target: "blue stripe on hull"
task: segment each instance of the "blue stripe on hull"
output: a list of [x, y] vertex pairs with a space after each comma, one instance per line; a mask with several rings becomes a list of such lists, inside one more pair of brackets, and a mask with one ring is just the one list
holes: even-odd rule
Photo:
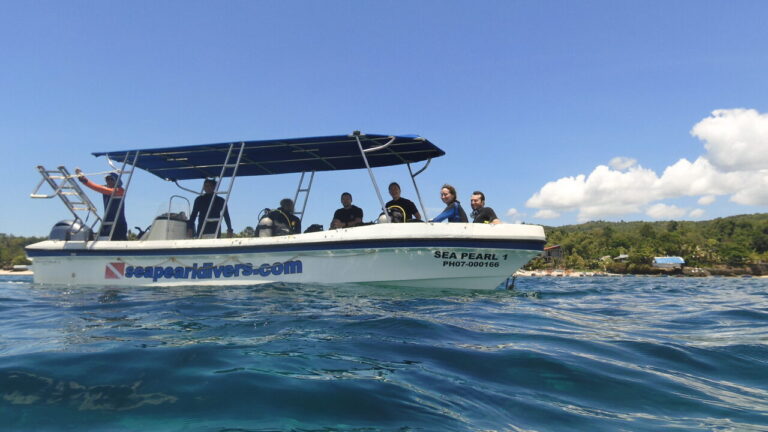
[[439, 247], [479, 249], [535, 250], [542, 251], [545, 241], [527, 240], [506, 240], [422, 239], [409, 239], [407, 240], [379, 240], [373, 241], [367, 240], [361, 241], [304, 243], [300, 244], [253, 246], [255, 245], [193, 248], [170, 248], [129, 250], [121, 249], [101, 249], [97, 250], [83, 249], [55, 249], [57, 250], [27, 248], [26, 252], [29, 258], [59, 256], [167, 256], [196, 255], [235, 254], [308, 251], [354, 249], [406, 248], [411, 247]]

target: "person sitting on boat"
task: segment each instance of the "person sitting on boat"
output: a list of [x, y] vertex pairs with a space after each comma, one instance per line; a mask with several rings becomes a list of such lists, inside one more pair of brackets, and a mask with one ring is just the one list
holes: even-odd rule
[[108, 174], [105, 178], [106, 185], [99, 185], [89, 180], [82, 172], [80, 168], [76, 168], [75, 172], [81, 182], [89, 188], [102, 194], [105, 211], [101, 231], [98, 236], [106, 237], [110, 235], [110, 231], [112, 231], [111, 240], [127, 240], [127, 224], [125, 216], [125, 205], [121, 205], [125, 194], [125, 190], [122, 186], [122, 182], [118, 180], [118, 175], [115, 173]]
[[496, 215], [493, 209], [485, 206], [485, 197], [482, 191], [474, 191], [471, 196], [471, 207], [473, 210], [471, 214], [474, 223], [499, 224], [501, 222]]
[[431, 222], [440, 222], [446, 220], [449, 222], [468, 222], [467, 217], [459, 201], [456, 200], [456, 191], [454, 187], [445, 183], [441, 189], [441, 200], [447, 205], [443, 212], [431, 220]]
[[266, 215], [272, 222], [272, 235], [276, 236], [301, 233], [301, 220], [293, 214], [294, 210], [294, 201], [288, 198], [286, 198], [280, 201], [280, 208], [271, 211]]
[[401, 198], [401, 189], [398, 183], [392, 182], [389, 186], [389, 192], [393, 199], [387, 202], [385, 206], [387, 210], [390, 214], [394, 212], [403, 212], [403, 222], [421, 220], [421, 216], [413, 202], [405, 198]]
[[[222, 217], [222, 209], [224, 220], [227, 226], [227, 237], [232, 238], [233, 232], [230, 216], [226, 207], [224, 198], [214, 194], [217, 182], [213, 179], [205, 179], [203, 186], [203, 194], [198, 196], [195, 200], [193, 206], [192, 213], [187, 223], [188, 235], [198, 237], [202, 231], [203, 235], [211, 236], [215, 233], [218, 238], [220, 235], [220, 228], [217, 233], [217, 226], [221, 226], [218, 219]], [[206, 222], [205, 220], [212, 198], [214, 202], [207, 219], [217, 219]], [[195, 219], [197, 219], [197, 229], [195, 229]]]
[[331, 228], [341, 228], [358, 226], [362, 224], [363, 216], [363, 210], [352, 204], [352, 195], [345, 191], [341, 196], [341, 202], [343, 207], [335, 211], [331, 224]]

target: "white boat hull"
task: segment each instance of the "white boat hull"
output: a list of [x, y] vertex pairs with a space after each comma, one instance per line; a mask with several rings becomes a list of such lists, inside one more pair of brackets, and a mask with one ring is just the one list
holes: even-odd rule
[[27, 254], [33, 260], [34, 282], [41, 284], [132, 286], [247, 285], [278, 282], [295, 283], [364, 283], [410, 287], [492, 289], [542, 251], [544, 243], [543, 227], [532, 225], [512, 225], [411, 223], [407, 224], [384, 224], [281, 237], [159, 241], [109, 241], [81, 242], [47, 241], [28, 246]]

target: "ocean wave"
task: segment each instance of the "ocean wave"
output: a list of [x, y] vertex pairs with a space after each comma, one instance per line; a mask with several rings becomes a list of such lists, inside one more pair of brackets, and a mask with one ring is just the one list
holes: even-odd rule
[[525, 278], [511, 291], [429, 293], [356, 285], [262, 285], [247, 287], [191, 287], [119, 289], [112, 287], [48, 287], [0, 282], [0, 421], [16, 430], [458, 430], [765, 430], [768, 423], [768, 340], [766, 282], [753, 280], [653, 278]]

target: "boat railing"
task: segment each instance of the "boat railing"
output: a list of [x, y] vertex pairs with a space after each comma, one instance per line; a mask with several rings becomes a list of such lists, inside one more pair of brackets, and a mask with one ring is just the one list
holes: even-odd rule
[[169, 238], [170, 234], [170, 222], [172, 214], [172, 208], [173, 200], [176, 198], [181, 200], [186, 201], [187, 207], [187, 211], [185, 215], [183, 211], [180, 215], [184, 215], [187, 219], [191, 212], [191, 204], [188, 198], [180, 195], [172, 195], [169, 199], [168, 210], [166, 214], [166, 221], [167, 219], [166, 228], [166, 238]]

